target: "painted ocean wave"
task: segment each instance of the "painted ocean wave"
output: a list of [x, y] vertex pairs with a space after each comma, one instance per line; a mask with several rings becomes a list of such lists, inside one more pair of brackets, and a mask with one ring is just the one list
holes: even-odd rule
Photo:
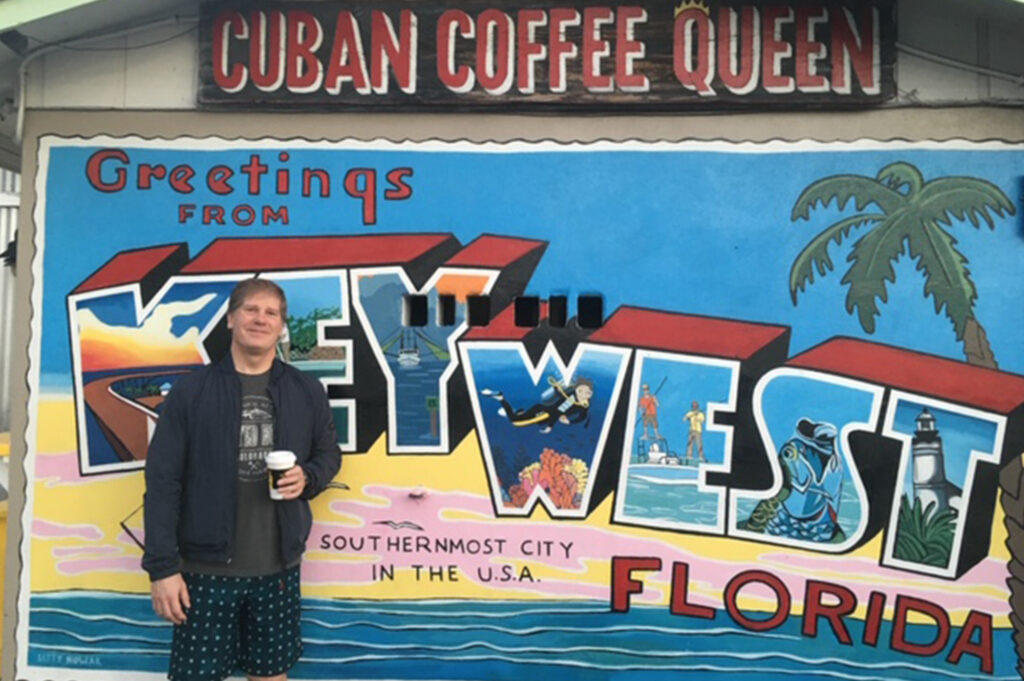
[[[801, 618], [793, 617], [772, 632], [758, 633], [740, 628], [722, 611], [712, 621], [671, 615], [666, 608], [634, 606], [628, 613], [611, 613], [606, 605], [587, 601], [552, 602], [480, 601], [341, 601], [306, 599], [303, 610], [304, 655], [289, 678], [326, 679], [338, 678], [520, 681], [525, 677], [571, 676], [582, 681], [659, 681], [682, 673], [725, 681], [739, 674], [750, 674], [759, 679], [847, 679], [860, 681], [950, 679], [1015, 679], [1010, 630], [995, 630], [995, 674], [982, 674], [977, 659], [966, 655], [959, 666], [944, 661], [959, 631], [954, 630], [942, 655], [925, 659], [888, 650], [888, 624], [883, 627], [877, 649], [861, 644], [862, 623], [847, 621], [854, 646], [841, 645], [824, 621], [816, 639], [800, 635]], [[32, 596], [29, 626], [29, 661], [37, 666], [146, 672], [161, 676], [166, 669], [172, 626], [156, 618], [146, 596], [69, 592]], [[929, 641], [930, 630], [919, 627], [908, 636], [912, 641]]]

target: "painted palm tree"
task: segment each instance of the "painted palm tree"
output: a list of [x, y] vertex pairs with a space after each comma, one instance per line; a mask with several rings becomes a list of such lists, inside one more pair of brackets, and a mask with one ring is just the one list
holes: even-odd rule
[[798, 293], [814, 282], [815, 270], [822, 277], [835, 267], [827, 250], [832, 242], [839, 246], [856, 229], [870, 228], [853, 245], [846, 261], [851, 264], [840, 282], [848, 286], [846, 311], [855, 314], [865, 332], [874, 333], [879, 301], [887, 302], [886, 282], [895, 283], [894, 263], [908, 252], [925, 278], [924, 297], [932, 296], [936, 313], [945, 313], [952, 323], [957, 340], [962, 343], [967, 363], [995, 368], [996, 362], [985, 331], [975, 316], [976, 287], [970, 277], [967, 258], [956, 248], [957, 241], [948, 230], [957, 222], [968, 221], [979, 230], [983, 222], [994, 230], [994, 216], [1014, 215], [1015, 208], [1004, 192], [987, 180], [953, 175], [927, 181], [914, 165], [898, 161], [882, 168], [874, 178], [858, 175], [838, 175], [820, 179], [806, 188], [794, 204], [790, 220], [810, 219], [810, 211], [819, 205], [824, 208], [834, 199], [841, 212], [852, 198], [857, 214], [835, 222], [810, 241], [793, 262], [788, 286], [795, 306]]

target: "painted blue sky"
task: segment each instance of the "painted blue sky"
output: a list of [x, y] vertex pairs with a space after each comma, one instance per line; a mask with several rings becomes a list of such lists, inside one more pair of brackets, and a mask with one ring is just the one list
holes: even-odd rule
[[[840, 283], [848, 250], [832, 247], [832, 259], [841, 269], [816, 282], [793, 306], [787, 289], [790, 264], [806, 243], [839, 215], [834, 208], [814, 211], [809, 222], [789, 220], [793, 203], [804, 187], [817, 179], [842, 172], [874, 176], [881, 167], [898, 159], [915, 164], [927, 179], [948, 175], [967, 175], [991, 180], [1016, 202], [1019, 215], [998, 220], [995, 232], [956, 222], [953, 228], [980, 294], [975, 314], [986, 330], [1002, 369], [1024, 374], [1024, 342], [1017, 319], [1024, 283], [1016, 273], [1024, 258], [1019, 197], [1024, 150], [955, 150], [913, 149], [793, 151], [750, 153], [707, 151], [625, 151], [496, 153], [403, 150], [292, 149], [287, 163], [276, 162], [277, 152], [261, 151], [271, 168], [327, 168], [335, 182], [329, 199], [277, 196], [268, 173], [260, 197], [214, 195], [205, 188], [201, 173], [219, 163], [236, 168], [248, 161], [253, 149], [209, 150], [127, 148], [133, 163], [190, 164], [200, 171], [194, 194], [182, 195], [161, 184], [148, 191], [98, 192], [87, 183], [84, 168], [93, 147], [57, 147], [51, 152], [47, 182], [43, 357], [44, 374], [63, 376], [70, 370], [65, 295], [120, 250], [185, 241], [194, 255], [216, 237], [397, 233], [417, 231], [449, 231], [465, 244], [484, 232], [544, 239], [550, 244], [527, 289], [533, 295], [601, 293], [608, 312], [623, 304], [789, 325], [792, 329], [791, 355], [839, 334], [862, 337], [959, 359], [963, 356], [949, 321], [935, 314], [932, 301], [923, 298], [923, 279], [909, 259], [902, 261], [873, 336], [867, 336], [844, 308], [845, 288]], [[345, 171], [356, 166], [380, 170], [411, 166], [412, 197], [404, 201], [380, 201], [378, 224], [364, 227], [360, 219], [361, 206], [341, 188]], [[291, 217], [289, 226], [178, 225], [178, 204], [287, 204]], [[234, 186], [243, 187], [245, 176], [235, 175]], [[129, 187], [134, 187], [134, 170], [129, 170]]]

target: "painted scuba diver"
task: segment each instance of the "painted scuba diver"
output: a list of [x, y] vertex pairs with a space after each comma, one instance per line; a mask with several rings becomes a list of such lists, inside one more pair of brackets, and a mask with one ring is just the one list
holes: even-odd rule
[[567, 425], [588, 422], [590, 401], [594, 393], [594, 384], [591, 379], [579, 377], [566, 386], [553, 377], [548, 377], [548, 383], [554, 391], [554, 396], [550, 399], [538, 403], [524, 410], [515, 410], [501, 392], [488, 389], [481, 390], [481, 394], [499, 401], [502, 405], [498, 412], [502, 416], [507, 417], [514, 426], [521, 427], [539, 425], [541, 433], [548, 434], [556, 423]]
[[798, 423], [793, 437], [783, 445], [778, 456], [783, 475], [782, 489], [773, 497], [759, 502], [748, 520], [739, 526], [743, 529], [802, 540], [824, 543], [839, 543], [847, 537], [837, 522], [843, 479], [842, 461], [835, 447], [836, 427], [826, 422], [817, 423], [803, 417]]

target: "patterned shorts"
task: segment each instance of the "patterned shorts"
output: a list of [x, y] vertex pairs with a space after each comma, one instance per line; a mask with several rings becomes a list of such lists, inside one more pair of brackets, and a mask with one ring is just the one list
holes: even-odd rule
[[300, 630], [300, 570], [298, 566], [282, 572], [262, 577], [228, 577], [187, 573], [183, 575], [188, 589], [192, 607], [187, 612], [187, 622], [174, 628], [168, 677], [173, 681], [221, 681], [240, 667], [245, 673], [255, 676], [272, 676], [284, 673], [293, 666], [302, 653]]

